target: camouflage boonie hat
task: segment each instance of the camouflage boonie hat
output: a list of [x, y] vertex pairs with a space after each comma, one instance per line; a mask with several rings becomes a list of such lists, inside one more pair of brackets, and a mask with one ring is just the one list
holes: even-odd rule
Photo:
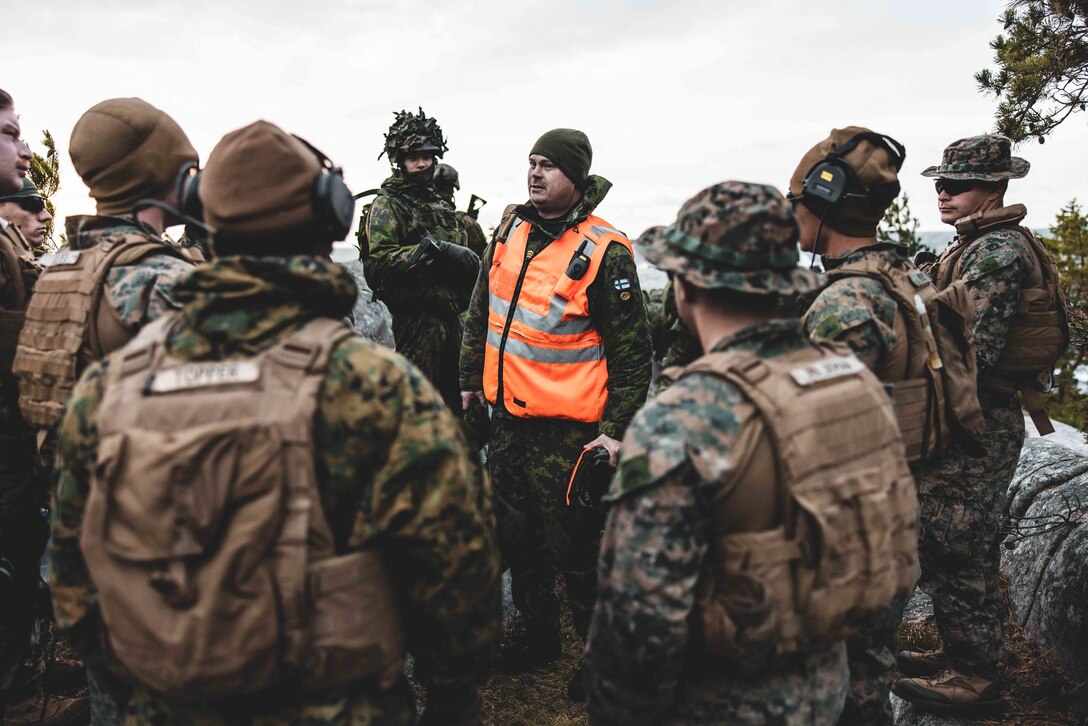
[[417, 115], [403, 110], [395, 113], [395, 119], [385, 136], [385, 146], [378, 158], [387, 155], [390, 160], [396, 162], [398, 153], [414, 151], [430, 151], [440, 158], [448, 148], [441, 129], [434, 118], [427, 117], [420, 107]]
[[729, 181], [704, 189], [683, 205], [673, 225], [648, 229], [634, 244], [649, 262], [662, 270], [680, 275], [697, 287], [709, 289], [727, 288], [742, 293], [765, 295], [805, 292], [817, 288], [819, 277], [810, 271], [799, 267], [798, 230], [791, 206], [778, 190], [769, 185]]
[[931, 166], [922, 172], [922, 176], [952, 179], [994, 181], [1024, 178], [1031, 167], [1028, 161], [1011, 155], [1012, 141], [1003, 135], [987, 134], [957, 140], [944, 149], [941, 165]]

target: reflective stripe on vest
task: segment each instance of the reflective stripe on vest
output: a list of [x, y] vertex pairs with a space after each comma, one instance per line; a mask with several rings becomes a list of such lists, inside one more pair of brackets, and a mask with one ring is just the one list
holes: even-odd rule
[[[554, 418], [596, 423], [603, 413], [607, 395], [607, 368], [602, 338], [590, 319], [587, 290], [596, 278], [610, 242], [619, 242], [631, 253], [631, 241], [599, 218], [593, 216], [531, 256], [527, 249], [531, 225], [523, 221], [515, 226], [506, 239], [497, 243], [489, 276], [489, 308], [484, 373], [484, 395], [495, 405], [501, 395], [504, 408], [514, 416]], [[585, 273], [577, 281], [566, 273], [578, 251], [587, 260]]]

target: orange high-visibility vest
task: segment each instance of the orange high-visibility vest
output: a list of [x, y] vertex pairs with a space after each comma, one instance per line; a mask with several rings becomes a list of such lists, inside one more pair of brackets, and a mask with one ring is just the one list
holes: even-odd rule
[[[505, 239], [496, 242], [489, 278], [489, 307], [484, 369], [484, 394], [494, 406], [501, 395], [504, 408], [514, 416], [564, 419], [596, 423], [601, 418], [607, 397], [607, 369], [602, 337], [590, 321], [587, 289], [596, 277], [608, 245], [617, 241], [633, 254], [629, 239], [602, 219], [591, 216], [533, 255], [526, 250], [531, 224], [520, 221]], [[581, 266], [586, 271], [579, 276], [575, 268]]]

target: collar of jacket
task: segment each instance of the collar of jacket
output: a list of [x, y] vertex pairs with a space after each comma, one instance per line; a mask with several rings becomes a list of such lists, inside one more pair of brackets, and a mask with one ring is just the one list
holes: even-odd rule
[[515, 208], [515, 214], [546, 234], [552, 240], [556, 239], [568, 230], [585, 220], [596, 208], [606, 196], [612, 185], [607, 179], [596, 175], [590, 175], [587, 180], [586, 187], [580, 199], [563, 218], [546, 220], [541, 218], [535, 207], [529, 201]]
[[751, 350], [762, 356], [772, 355], [806, 345], [807, 342], [801, 330], [799, 318], [789, 318], [774, 318], [748, 326], [717, 341], [708, 352], [713, 353], [734, 350]]
[[858, 261], [870, 255], [877, 255], [890, 261], [903, 260], [907, 258], [905, 246], [890, 242], [878, 242], [853, 249], [837, 257], [826, 255], [820, 257], [825, 270], [834, 269], [843, 265]]
[[134, 233], [148, 236], [161, 241], [162, 235], [147, 223], [138, 221], [131, 217], [99, 215], [73, 215], [65, 219], [65, 231], [69, 247], [74, 250], [94, 248], [105, 236], [115, 234]]
[[169, 335], [168, 350], [187, 359], [215, 359], [239, 355], [254, 355], [276, 343], [282, 336], [294, 331], [315, 317], [343, 318], [351, 312], [357, 296], [357, 288], [350, 272], [327, 258], [311, 256], [273, 257], [231, 256], [217, 259], [194, 270], [180, 279], [173, 288], [173, 298], [182, 305], [181, 322]]

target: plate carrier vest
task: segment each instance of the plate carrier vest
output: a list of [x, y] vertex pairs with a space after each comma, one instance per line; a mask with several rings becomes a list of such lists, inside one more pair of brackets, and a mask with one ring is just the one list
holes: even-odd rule
[[317, 489], [312, 430], [319, 392], [334, 348], [354, 333], [344, 322], [320, 317], [253, 358], [188, 363], [168, 355], [164, 342], [176, 315], [166, 315], [145, 328], [130, 345], [112, 357], [97, 418], [100, 442], [82, 529], [81, 546], [96, 587], [109, 650], [132, 675], [155, 691], [186, 701], [225, 698], [282, 685], [307, 691], [332, 687], [373, 675], [387, 689], [400, 677], [406, 648], [392, 589], [379, 553], [372, 549], [337, 555]]
[[1055, 363], [1064, 353], [1070, 340], [1066, 299], [1060, 286], [1057, 266], [1048, 249], [1025, 227], [1019, 224], [1027, 214], [1026, 207], [1020, 203], [995, 210], [975, 214], [957, 221], [956, 228], [960, 242], [946, 249], [940, 256], [936, 264], [935, 282], [941, 290], [962, 277], [962, 256], [973, 241], [988, 231], [1000, 228], [1014, 228], [1020, 233], [1035, 260], [1033, 269], [1021, 288], [1017, 313], [1010, 319], [1005, 345], [999, 358], [982, 385], [983, 389], [1005, 395], [1013, 395], [1019, 390], [1023, 404], [1042, 436], [1054, 432], [1040, 394], [1049, 389]]
[[[912, 591], [918, 572], [917, 543], [917, 494], [904, 454], [892, 407], [882, 384], [841, 344], [821, 343], [773, 358], [760, 359], [748, 351], [731, 351], [703, 356], [680, 375], [715, 375], [738, 387], [757, 408], [766, 431], [733, 457], [739, 482], [725, 484], [738, 490], [776, 485], [780, 525], [766, 532], [716, 532], [699, 587], [697, 614], [706, 650], [745, 672], [765, 670], [783, 657], [809, 653], [838, 642], [887, 613], [890, 603]], [[761, 458], [754, 454], [769, 441], [772, 453]], [[715, 518], [729, 521], [724, 511]]]
[[13, 368], [19, 380], [19, 405], [24, 418], [33, 425], [46, 430], [59, 423], [66, 403], [81, 372], [87, 365], [121, 347], [134, 337], [118, 319], [110, 304], [103, 304], [107, 274], [116, 266], [131, 265], [149, 256], [164, 255], [185, 259], [181, 252], [165, 242], [148, 236], [132, 234], [104, 241], [87, 249], [58, 251], [42, 260], [46, 267], [36, 286], [26, 313], [26, 323], [21, 334]]

